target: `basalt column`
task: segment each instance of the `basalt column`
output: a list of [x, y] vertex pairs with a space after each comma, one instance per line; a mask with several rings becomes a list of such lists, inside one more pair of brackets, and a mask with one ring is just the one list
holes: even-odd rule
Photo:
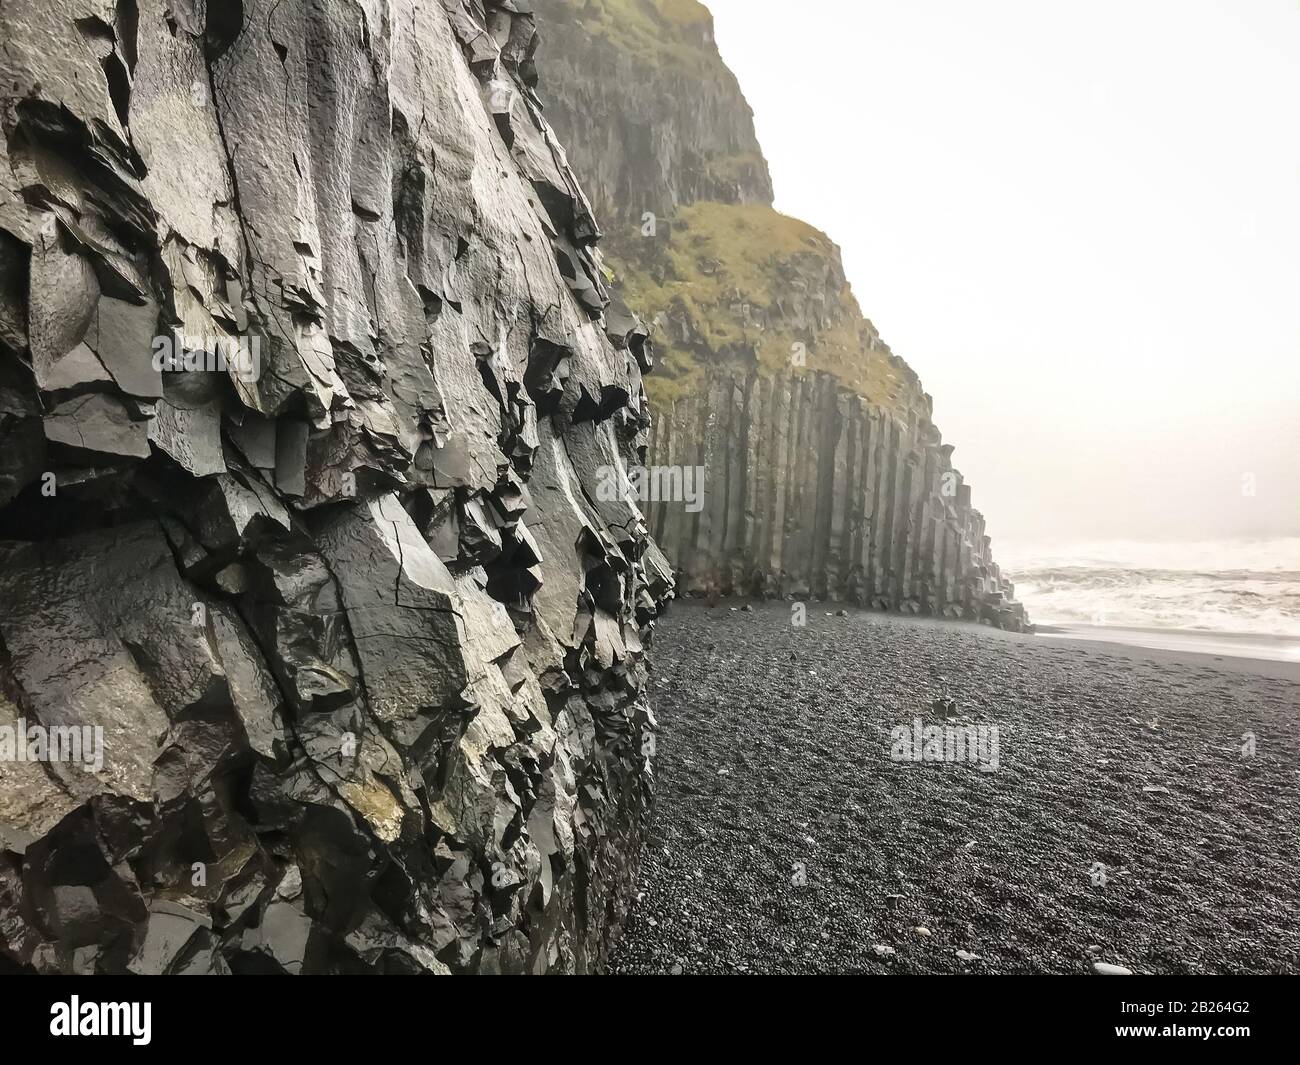
[[663, 499], [648, 504], [650, 520], [665, 554], [681, 571], [679, 594], [734, 594], [839, 600], [910, 613], [981, 620], [1016, 630], [1025, 626], [1024, 614], [993, 562], [982, 515], [971, 507], [970, 491], [950, 462], [952, 452], [924, 412], [912, 410], [906, 422], [839, 385], [830, 375], [721, 370], [711, 376], [706, 390], [676, 402], [656, 416], [646, 460], [652, 468], [698, 463], [703, 469], [703, 497], [694, 526], [684, 499]]

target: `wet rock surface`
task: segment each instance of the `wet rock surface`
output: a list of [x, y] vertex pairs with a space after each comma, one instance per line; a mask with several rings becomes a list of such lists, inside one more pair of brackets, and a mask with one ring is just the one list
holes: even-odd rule
[[[654, 721], [645, 693], [645, 647], [671, 578], [631, 497], [594, 499], [598, 469], [635, 463], [646, 445], [644, 326], [623, 310], [608, 315], [595, 219], [536, 98], [534, 17], [513, 0], [397, 1], [383, 9], [350, 0], [212, 2], [12, 0], [0, 12], [0, 740], [1, 966], [45, 973], [545, 972], [598, 970], [624, 914], [650, 801]], [[102, 762], [18, 756], [16, 743], [68, 728], [98, 729]]]
[[[1300, 683], [1231, 672], [1218, 664], [1145, 661], [977, 627], [854, 611], [842, 618], [810, 606], [806, 628], [792, 627], [789, 605], [765, 604], [748, 612], [679, 601], [660, 625], [653, 686], [663, 729], [658, 741], [658, 810], [643, 865], [638, 903], [612, 963], [615, 972], [1091, 973], [1097, 963], [1143, 973], [1282, 973], [1300, 967], [1300, 901], [1293, 859], [1300, 850]], [[923, 723], [998, 726], [998, 769], [984, 773], [977, 764], [891, 761], [892, 729]], [[1242, 750], [1247, 732], [1256, 740], [1252, 757]]]

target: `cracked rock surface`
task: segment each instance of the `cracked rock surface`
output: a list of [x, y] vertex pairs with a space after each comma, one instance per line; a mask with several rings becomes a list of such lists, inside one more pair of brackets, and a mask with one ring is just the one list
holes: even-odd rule
[[534, 18], [515, 0], [4, 0], [0, 13], [0, 736], [85, 726], [102, 729], [102, 765], [0, 756], [0, 968], [49, 973], [545, 972], [599, 970], [625, 914], [650, 801], [654, 720], [645, 694], [645, 647], [672, 578], [632, 498], [596, 499], [598, 470], [639, 461], [647, 444], [645, 328], [631, 314], [608, 312], [594, 216], [536, 99]]

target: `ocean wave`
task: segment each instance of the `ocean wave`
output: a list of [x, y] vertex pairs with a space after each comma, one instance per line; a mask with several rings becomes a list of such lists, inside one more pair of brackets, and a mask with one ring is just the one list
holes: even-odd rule
[[1048, 568], [1007, 570], [1013, 580], [1027, 582], [1053, 582], [1086, 584], [1129, 583], [1135, 580], [1166, 581], [1182, 581], [1196, 579], [1211, 581], [1237, 580], [1300, 585], [1300, 570], [1247, 571], [1243, 570], [1210, 571], [1108, 568], [1076, 566], [1057, 566]]
[[[1058, 547], [1009, 553], [1003, 568], [1034, 620], [1041, 623], [1078, 623], [1107, 626], [1193, 629], [1300, 637], [1300, 539], [1170, 545], [1162, 555], [1160, 545], [1144, 544], [1135, 552], [1129, 544], [1113, 545], [1104, 550], [1092, 543], [1072, 554]], [[1211, 555], [1224, 561], [1223, 569], [1204, 565]]]

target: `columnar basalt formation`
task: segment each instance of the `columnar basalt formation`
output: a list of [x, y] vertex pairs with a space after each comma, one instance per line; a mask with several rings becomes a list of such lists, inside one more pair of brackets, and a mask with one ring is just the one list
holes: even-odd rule
[[608, 245], [617, 295], [655, 324], [653, 336], [660, 371], [647, 383], [656, 422], [650, 465], [704, 467], [705, 503], [699, 512], [686, 511], [680, 500], [653, 503], [655, 529], [687, 592], [728, 591], [851, 599], [881, 608], [969, 618], [1022, 629], [1025, 615], [993, 561], [983, 522], [932, 421], [932, 403], [915, 372], [890, 349], [854, 299], [837, 248], [825, 234], [772, 208], [772, 185], [741, 90], [717, 52], [711, 15], [697, 0], [535, 0], [546, 20], [540, 62], [546, 75], [544, 102], [610, 223]]
[[652, 535], [680, 567], [683, 593], [829, 599], [911, 613], [982, 621], [1018, 631], [1026, 626], [1024, 612], [993, 560], [982, 514], [971, 506], [970, 488], [951, 464], [951, 451], [921, 409], [905, 422], [841, 385], [832, 375], [718, 371], [698, 395], [677, 400], [656, 416], [647, 462], [653, 467], [699, 467], [703, 478], [696, 513], [667, 498], [647, 505]]
[[645, 643], [671, 578], [631, 498], [596, 499], [599, 470], [633, 463], [647, 440], [645, 329], [607, 307], [594, 218], [535, 95], [535, 21], [516, 0], [3, 0], [0, 20], [0, 966], [47, 972], [526, 972], [597, 970], [626, 910], [651, 792], [652, 715], [645, 694]]

